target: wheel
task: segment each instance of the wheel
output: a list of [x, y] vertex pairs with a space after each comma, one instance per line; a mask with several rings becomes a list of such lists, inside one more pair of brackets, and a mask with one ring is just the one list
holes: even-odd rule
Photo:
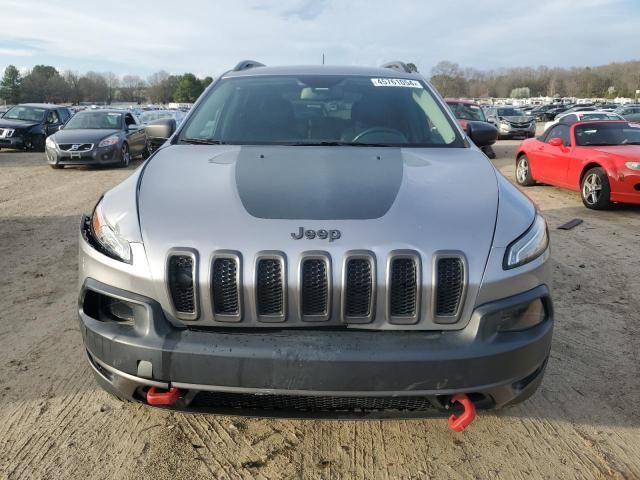
[[131, 158], [130, 155], [130, 151], [127, 143], [123, 143], [121, 149], [121, 162], [120, 167], [125, 168], [129, 166]]
[[141, 155], [143, 159], [148, 159], [151, 154], [151, 146], [149, 141], [147, 140], [145, 143], [145, 147]]
[[36, 152], [45, 152], [45, 137], [42, 135], [38, 135], [31, 138], [29, 142], [26, 146], [25, 150]]
[[610, 199], [610, 186], [607, 174], [601, 167], [596, 167], [587, 171], [583, 177], [581, 183], [581, 197], [584, 204], [587, 208], [598, 210], [607, 209], [612, 206]]
[[530, 164], [528, 158], [524, 153], [518, 157], [516, 164], [516, 181], [518, 185], [525, 186], [531, 186], [535, 184], [535, 181], [531, 174]]
[[50, 167], [53, 169], [62, 169], [65, 167], [62, 165], [54, 164], [50, 164]]

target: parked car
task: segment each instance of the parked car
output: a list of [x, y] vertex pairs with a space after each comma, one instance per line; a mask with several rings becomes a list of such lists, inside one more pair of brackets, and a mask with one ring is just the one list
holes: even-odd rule
[[22, 149], [43, 152], [46, 138], [60, 129], [71, 116], [69, 109], [51, 104], [20, 104], [9, 109], [0, 119], [0, 148]]
[[547, 130], [543, 136], [538, 139], [525, 140], [519, 147], [516, 158], [516, 180], [519, 185], [530, 186], [540, 182], [579, 191], [585, 206], [591, 209], [607, 209], [615, 202], [640, 204], [640, 127], [636, 124], [620, 121], [589, 121], [568, 125], [560, 123]]
[[160, 406], [199, 411], [287, 415], [422, 415], [462, 408], [462, 416], [450, 418], [450, 427], [461, 430], [477, 408], [497, 408], [523, 401], [539, 387], [549, 356], [554, 321], [550, 294], [551, 270], [546, 223], [526, 196], [501, 175], [479, 149], [495, 132], [485, 122], [470, 123], [471, 143], [429, 81], [397, 61], [387, 68], [339, 67], [267, 67], [248, 60], [216, 78], [175, 133], [168, 126], [164, 137], [170, 140], [143, 167], [102, 197], [80, 226], [80, 326], [88, 359], [99, 384], [119, 398]]
[[[447, 98], [445, 100], [448, 105], [461, 126], [466, 132], [470, 121], [474, 121], [487, 122], [484, 112], [478, 104], [472, 101], [461, 99]], [[496, 157], [495, 153], [491, 145], [486, 145], [480, 149], [487, 155], [487, 157], [492, 159]], [[497, 129], [496, 131], [496, 140], [497, 138]]]
[[60, 131], [46, 139], [46, 155], [49, 165], [56, 170], [68, 165], [99, 165], [114, 164], [124, 167], [128, 166], [132, 157], [139, 156], [146, 158], [149, 153], [149, 147], [144, 128], [139, 123], [133, 114], [126, 111], [106, 110], [88, 110], [76, 113]]
[[572, 106], [564, 111], [563, 113], [585, 112], [590, 111], [597, 111], [598, 109], [597, 107], [592, 104], [579, 104]]
[[176, 125], [179, 126], [183, 119], [185, 118], [186, 114], [179, 110], [153, 110], [149, 111], [145, 111], [138, 117], [141, 123], [145, 125], [160, 119], [172, 118], [176, 121]]
[[498, 130], [498, 139], [518, 137], [531, 137], [535, 136], [536, 128], [536, 122], [534, 117], [525, 115], [520, 109], [512, 106], [500, 106], [489, 108], [486, 113], [487, 117], [487, 121], [495, 125]]
[[573, 107], [573, 105], [558, 104], [537, 115], [539, 121], [549, 121], [554, 119], [559, 114], [568, 111], [568, 109]]
[[627, 121], [640, 122], [640, 105], [636, 104], [629, 104], [620, 106], [613, 112], [621, 116]]
[[587, 111], [583, 111], [559, 114], [554, 120], [546, 123], [544, 129], [545, 131], [559, 123], [570, 124], [581, 121], [596, 120], [626, 120], [616, 113], [603, 111], [593, 111], [589, 110]]

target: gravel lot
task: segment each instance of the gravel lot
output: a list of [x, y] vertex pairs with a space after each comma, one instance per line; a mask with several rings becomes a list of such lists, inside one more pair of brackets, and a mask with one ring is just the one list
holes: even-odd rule
[[[130, 174], [139, 162], [124, 170], [82, 169], [51, 170], [41, 155], [1, 151], [0, 156], [0, 314], [0, 479], [40, 479], [313, 478], [640, 478], [640, 208], [623, 207], [607, 212], [590, 212], [582, 206], [578, 194], [543, 185], [525, 190], [543, 211], [550, 225], [554, 262], [557, 323], [550, 364], [541, 389], [531, 401], [507, 411], [481, 415], [469, 430], [459, 435], [448, 430], [445, 419], [417, 421], [301, 421], [252, 419], [169, 413], [136, 405], [118, 403], [97, 387], [83, 355], [77, 317], [77, 228], [80, 213], [89, 212], [100, 194]], [[518, 141], [503, 141], [498, 144], [496, 164], [509, 178], [513, 178], [513, 155]], [[578, 216], [585, 222], [571, 231], [557, 230], [557, 226]]]

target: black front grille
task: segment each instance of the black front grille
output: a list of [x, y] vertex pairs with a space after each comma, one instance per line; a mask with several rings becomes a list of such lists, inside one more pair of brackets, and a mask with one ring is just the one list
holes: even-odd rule
[[225, 315], [239, 315], [239, 297], [238, 264], [235, 258], [228, 258], [224, 257], [215, 259], [213, 265], [212, 283], [214, 310], [216, 314]]
[[346, 267], [345, 283], [345, 315], [348, 317], [369, 317], [371, 314], [371, 307], [373, 283], [372, 265], [370, 259], [357, 258], [349, 260]]
[[175, 310], [179, 313], [190, 314], [195, 314], [195, 299], [193, 278], [194, 268], [193, 258], [188, 255], [172, 255], [169, 260], [168, 276], [170, 291]]
[[327, 262], [322, 259], [309, 259], [304, 261], [302, 268], [302, 311], [303, 315], [324, 315], [328, 314], [329, 285], [328, 278]]
[[284, 292], [282, 264], [279, 259], [268, 258], [259, 260], [257, 270], [257, 304], [258, 314], [262, 316], [279, 316], [284, 314]]
[[384, 411], [392, 410], [399, 411], [430, 411], [436, 408], [428, 398], [419, 396], [381, 397], [320, 396], [309, 396], [214, 392], [200, 392], [190, 406], [199, 408], [259, 410], [265, 411], [280, 412], [351, 412]]
[[[64, 151], [71, 151], [71, 152], [75, 151], [79, 152], [91, 150], [93, 148], [93, 144], [59, 144], [59, 148]], [[73, 145], [77, 145], [76, 148], [72, 148], [75, 146]]]
[[440, 258], [437, 264], [437, 273], [436, 316], [453, 316], [457, 315], [461, 301], [464, 284], [464, 266], [461, 258]]
[[389, 281], [390, 297], [389, 295], [390, 307], [390, 315], [396, 317], [413, 317], [417, 315], [417, 306], [418, 286], [416, 262], [411, 258], [397, 258], [392, 261]]

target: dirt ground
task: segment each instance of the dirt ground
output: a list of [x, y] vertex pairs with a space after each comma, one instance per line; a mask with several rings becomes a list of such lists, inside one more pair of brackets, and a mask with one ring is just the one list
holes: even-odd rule
[[[444, 419], [412, 421], [298, 421], [225, 417], [168, 413], [137, 405], [119, 403], [98, 388], [83, 355], [77, 317], [77, 232], [80, 213], [89, 212], [100, 194], [130, 174], [139, 162], [126, 170], [50, 169], [39, 154], [1, 152], [0, 157], [0, 404], [0, 479], [68, 479], [335, 478], [483, 478], [640, 478], [640, 208], [625, 207], [606, 212], [591, 212], [582, 206], [578, 194], [543, 185], [525, 190], [543, 211], [550, 225], [555, 277], [556, 329], [550, 363], [541, 389], [530, 401], [507, 411], [481, 415], [463, 435], [450, 432]], [[509, 178], [513, 178], [513, 154], [518, 141], [503, 141], [498, 144], [496, 163]], [[559, 225], [578, 216], [585, 222], [569, 232], [556, 229]]]

